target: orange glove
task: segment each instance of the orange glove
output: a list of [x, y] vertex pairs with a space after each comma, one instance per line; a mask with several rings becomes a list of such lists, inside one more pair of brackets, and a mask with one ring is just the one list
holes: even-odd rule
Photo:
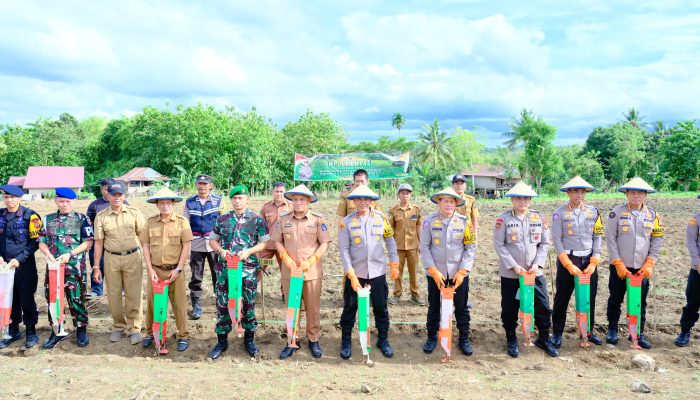
[[590, 259], [589, 264], [585, 269], [583, 272], [586, 274], [592, 274], [596, 269], [600, 262], [600, 260], [597, 256], [592, 256]]
[[455, 288], [459, 287], [462, 283], [465, 278], [468, 274], [469, 272], [465, 269], [460, 269], [455, 275], [453, 281], [454, 279], [454, 282]]
[[290, 257], [286, 251], [280, 254], [280, 258], [287, 268], [292, 269], [293, 269], [297, 268], [297, 265], [295, 261]]
[[614, 260], [613, 261], [612, 259], [611, 264], [615, 266], [617, 275], [620, 279], [624, 279], [628, 276], [629, 272], [626, 267], [623, 261], [619, 258]]
[[561, 263], [564, 267], [571, 275], [575, 276], [580, 274], [581, 270], [572, 263], [567, 254], [567, 253], [563, 252], [558, 255], [558, 258]]
[[315, 266], [320, 258], [314, 254], [307, 259], [302, 262], [299, 266], [304, 272], [308, 271], [311, 267]]
[[640, 269], [639, 273], [642, 273], [645, 278], [649, 278], [652, 276], [653, 268], [656, 262], [654, 259], [648, 256]]
[[351, 285], [352, 288], [356, 293], [361, 287], [360, 283], [355, 273], [354, 269], [350, 268], [352, 269], [349, 269], [346, 275], [348, 280], [349, 278]]
[[389, 263], [390, 271], [390, 280], [394, 280], [398, 279], [399, 275], [399, 263], [397, 262], [391, 262]]
[[432, 266], [425, 271], [433, 278], [439, 290], [445, 287], [444, 280], [445, 280], [444, 275], [442, 275], [440, 271], [439, 271], [436, 267]]

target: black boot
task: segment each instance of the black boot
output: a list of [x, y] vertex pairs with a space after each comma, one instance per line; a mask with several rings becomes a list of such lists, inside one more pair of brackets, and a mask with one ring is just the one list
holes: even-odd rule
[[11, 324], [8, 329], [7, 338], [0, 341], [0, 349], [8, 347], [12, 343], [16, 341], [22, 339], [23, 335], [20, 330], [18, 325]]
[[535, 341], [535, 345], [545, 351], [545, 353], [551, 357], [556, 357], [560, 355], [557, 349], [555, 349], [550, 340], [549, 335], [549, 330], [545, 331], [540, 331], [537, 340]]
[[559, 349], [560, 349], [562, 342], [562, 334], [560, 333], [554, 333], [551, 339], [551, 343], [554, 348]]
[[473, 349], [469, 339], [469, 334], [467, 330], [463, 331], [460, 331], [459, 338], [459, 347], [463, 354], [467, 356], [471, 356], [473, 353]]
[[322, 357], [322, 350], [318, 341], [314, 342], [313, 341], [309, 341], [309, 349], [313, 357], [317, 359]]
[[392, 348], [389, 343], [388, 338], [388, 330], [382, 330], [378, 332], [378, 340], [376, 345], [380, 350], [383, 356], [387, 358], [392, 358], [394, 353]]
[[619, 339], [618, 334], [618, 328], [617, 324], [610, 324], [608, 330], [606, 338], [607, 343], [614, 345], [616, 345], [617, 344]]
[[219, 358], [222, 354], [224, 352], [228, 349], [228, 345], [227, 334], [217, 334], [217, 339], [218, 339], [217, 343], [213, 349], [208, 353], [208, 357], [214, 360]]
[[[638, 341], [637, 341], [639, 346], [644, 349], [651, 349], [652, 345], [648, 339], [644, 334], [645, 333], [641, 333], [638, 337]], [[632, 341], [631, 335], [628, 336], [628, 341]]]
[[202, 309], [200, 301], [200, 299], [196, 298], [192, 298], [192, 310], [190, 313], [190, 318], [193, 320], [197, 320], [201, 318], [202, 314]]
[[84, 327], [79, 327], [77, 328], [76, 339], [76, 343], [78, 347], [86, 347], [89, 343], [89, 339], [87, 331], [87, 327], [83, 326]]
[[39, 339], [37, 334], [36, 333], [35, 325], [28, 325], [30, 326], [26, 326], [26, 330], [25, 349], [29, 349], [37, 345]]
[[507, 348], [508, 353], [511, 357], [516, 358], [519, 356], [519, 351], [516, 333], [515, 330], [506, 330]]
[[341, 358], [346, 360], [350, 358], [352, 354], [351, 331], [351, 329], [347, 329], [343, 328], [342, 333], [341, 341], [340, 356]]
[[260, 350], [254, 340], [255, 333], [247, 329], [244, 333], [244, 345], [245, 349], [251, 357], [254, 357], [260, 353]]
[[299, 348], [294, 348], [287, 346], [280, 352], [279, 358], [281, 359], [285, 359], [291, 357], [298, 349]]
[[429, 331], [427, 339], [423, 347], [423, 351], [427, 354], [431, 354], [434, 350], [436, 347], [438, 342], [437, 333], [430, 333]]
[[[63, 336], [59, 336], [54, 333], [53, 329], [52, 329], [50, 337], [43, 343], [42, 348], [45, 349], [52, 349], [60, 342], [66, 339], [70, 336], [70, 334]], [[29, 337], [29, 334], [27, 334], [27, 337]]]
[[682, 329], [681, 333], [678, 336], [674, 342], [676, 346], [681, 347], [687, 347], [689, 344], [691, 337], [690, 329]]
[[602, 345], [602, 339], [595, 334], [592, 330], [588, 336], [588, 341], [596, 345]]

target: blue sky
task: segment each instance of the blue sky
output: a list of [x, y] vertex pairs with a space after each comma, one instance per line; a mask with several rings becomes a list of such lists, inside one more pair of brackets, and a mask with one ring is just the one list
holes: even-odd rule
[[508, 129], [508, 121], [526, 107], [558, 127], [558, 144], [582, 143], [593, 127], [618, 121], [629, 107], [638, 107], [649, 122], [698, 118], [697, 98], [700, 86], [700, 3], [688, 1], [398, 1], [394, 2], [262, 1], [248, 2], [123, 1], [119, 2], [3, 2], [0, 6], [0, 122], [22, 124], [40, 117], [54, 117], [65, 111], [82, 118], [92, 115], [115, 117], [136, 113], [144, 106], [203, 103], [248, 110], [253, 106], [281, 126], [306, 111], [327, 112], [345, 127], [352, 141], [371, 140], [381, 135], [396, 135], [389, 123], [394, 112], [401, 112], [407, 120], [403, 133], [412, 137], [423, 124], [439, 118], [442, 128], [476, 128], [482, 141], [492, 147], [503, 142], [500, 133]]

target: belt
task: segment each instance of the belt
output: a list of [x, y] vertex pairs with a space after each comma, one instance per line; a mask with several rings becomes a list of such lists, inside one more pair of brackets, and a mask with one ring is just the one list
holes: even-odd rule
[[171, 271], [177, 268], [178, 267], [176, 263], [175, 265], [161, 265], [163, 266], [157, 265], [153, 265], [153, 267], [158, 268], [165, 271]]
[[114, 252], [107, 249], [103, 249], [107, 252], [113, 255], [124, 256], [132, 254], [138, 251], [140, 249], [137, 247], [130, 250], [118, 252]]
[[573, 256], [583, 258], [588, 257], [592, 254], [592, 250], [572, 250], [568, 251], [568, 254]]

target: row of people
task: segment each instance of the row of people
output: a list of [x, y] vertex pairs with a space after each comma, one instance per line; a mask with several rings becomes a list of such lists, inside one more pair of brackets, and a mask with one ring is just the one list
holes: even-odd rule
[[[526, 184], [518, 184], [505, 195], [512, 198], [512, 209], [498, 217], [494, 227], [494, 244], [500, 260], [502, 313], [509, 355], [518, 356], [515, 332], [518, 317], [517, 276], [536, 270], [535, 320], [539, 333], [537, 345], [553, 356], [561, 342], [567, 307], [573, 288], [573, 277], [583, 270], [593, 274], [591, 296], [594, 305], [603, 229], [602, 219], [597, 210], [583, 203], [585, 193], [594, 189], [578, 176], [562, 188], [570, 196], [570, 202], [553, 214], [551, 233], [547, 219], [529, 208], [531, 198], [537, 195]], [[304, 185], [282, 193], [292, 204], [292, 210], [278, 214], [270, 236], [266, 219], [247, 208], [248, 194], [246, 186], [236, 186], [228, 193], [234, 210], [217, 218], [206, 243], [216, 254], [214, 271], [217, 306], [217, 343], [208, 356], [217, 359], [228, 346], [227, 335], [232, 329], [228, 306], [228, 287], [225, 258], [235, 253], [244, 261], [242, 326], [245, 332], [245, 348], [252, 356], [260, 352], [253, 338], [257, 325], [254, 310], [260, 264], [258, 256], [274, 243], [276, 254], [283, 266], [282, 289], [288, 292], [289, 270], [300, 267], [306, 272], [302, 297], [307, 310], [307, 334], [312, 355], [320, 357], [322, 353], [318, 341], [320, 326], [321, 260], [330, 240], [327, 224], [320, 215], [309, 210], [309, 204], [317, 199]], [[143, 248], [149, 278], [169, 281], [178, 331], [178, 350], [185, 351], [188, 346], [184, 280], [180, 274], [191, 255], [192, 230], [187, 219], [173, 214], [173, 204], [183, 199], [166, 189], [148, 200], [158, 206], [159, 213], [146, 221], [135, 208], [124, 205], [125, 186], [117, 181], [108, 186], [110, 207], [96, 215], [94, 238], [97, 266], [104, 251], [107, 276], [107, 293], [113, 320], [112, 341], [118, 341], [126, 331], [133, 345], [141, 341], [142, 266], [138, 244]], [[0, 343], [1, 348], [21, 338], [18, 325], [23, 320], [27, 328], [26, 348], [36, 345], [36, 267], [32, 251], [39, 247], [49, 261], [59, 260], [66, 265], [67, 301], [77, 329], [77, 345], [87, 345], [87, 314], [81, 294], [86, 290], [79, 276], [86, 267], [85, 252], [91, 248], [93, 233], [88, 218], [72, 209], [75, 193], [66, 188], [56, 190], [58, 211], [41, 220], [36, 213], [19, 205], [21, 189], [7, 185], [1, 187], [7, 208], [0, 210], [1, 255], [15, 271], [15, 291], [9, 337]], [[355, 209], [339, 222], [338, 246], [346, 276], [344, 283], [344, 308], [341, 318], [341, 358], [351, 357], [350, 337], [358, 304], [354, 291], [367, 284], [372, 285], [372, 302], [379, 339], [376, 345], [387, 358], [394, 354], [388, 341], [389, 314], [383, 241], [389, 253], [390, 278], [399, 279], [399, 252], [391, 219], [371, 206], [380, 197], [365, 185], [358, 185], [343, 201], [351, 201]], [[470, 216], [455, 211], [464, 205], [463, 196], [448, 188], [430, 197], [441, 210], [415, 226], [420, 230], [421, 257], [428, 276], [428, 337], [423, 350], [430, 354], [436, 346], [439, 315], [439, 289], [447, 284], [456, 286], [455, 305], [460, 350], [467, 355], [472, 353], [469, 332], [468, 285], [476, 248], [476, 227]], [[628, 202], [612, 211], [606, 223], [611, 265], [608, 342], [615, 344], [627, 273], [644, 274], [641, 327], [643, 332], [648, 281], [664, 236], [657, 213], [643, 204], [647, 194], [654, 190], [637, 177], [619, 189], [626, 193]], [[558, 255], [553, 338], [549, 338], [551, 316], [542, 269], [552, 233]], [[689, 276], [688, 305], [683, 309], [682, 332], [675, 344], [687, 345], [699, 305], [691, 288], [699, 279], [693, 279], [693, 270]], [[697, 215], [688, 224], [689, 250], [695, 228], [695, 262], [698, 254]], [[53, 334], [43, 346], [50, 349], [64, 338]], [[148, 319], [145, 346], [152, 344], [152, 320]], [[148, 285], [148, 316], [152, 316], [152, 283]], [[100, 268], [93, 268], [94, 281], [102, 281]], [[286, 347], [280, 356], [285, 359], [296, 350]], [[639, 345], [649, 349], [650, 344], [643, 335]], [[594, 343], [602, 342], [593, 333], [588, 340]], [[410, 192], [410, 187], [402, 186], [398, 192]]]

